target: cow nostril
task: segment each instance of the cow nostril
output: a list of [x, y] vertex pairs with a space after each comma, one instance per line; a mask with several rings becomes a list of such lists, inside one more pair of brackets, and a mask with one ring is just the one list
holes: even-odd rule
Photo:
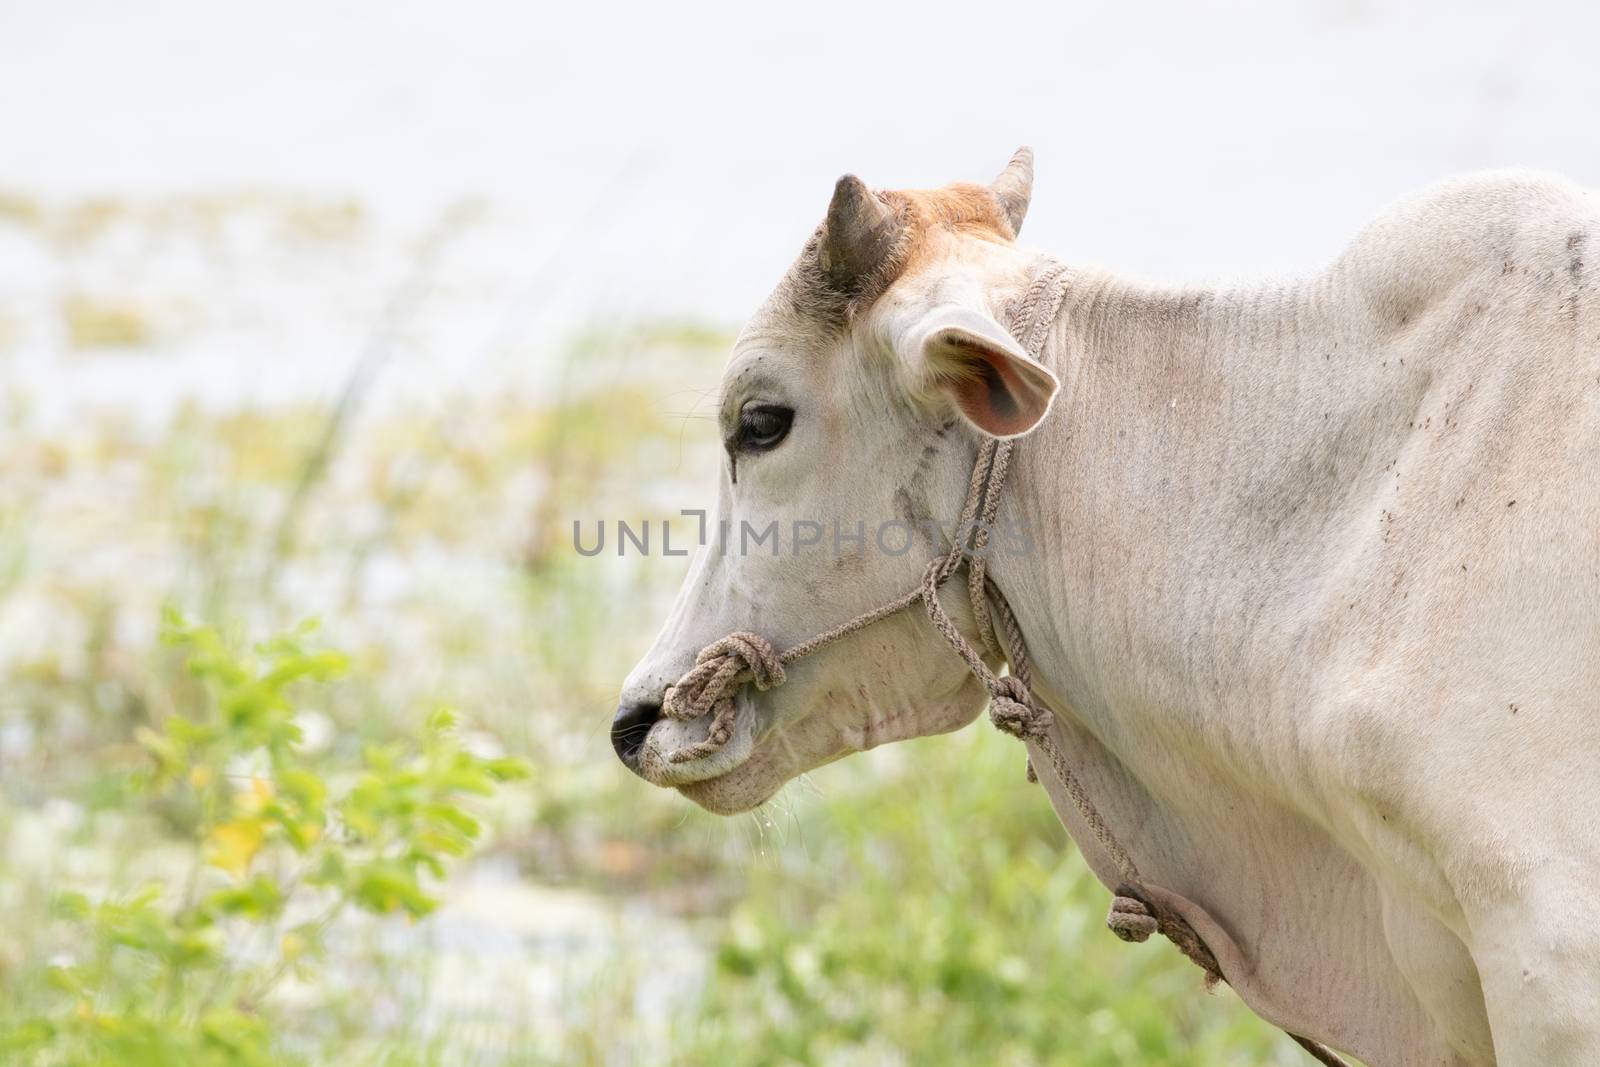
[[611, 727], [611, 741], [618, 756], [625, 765], [637, 772], [644, 743], [651, 728], [661, 716], [661, 705], [652, 701], [619, 705]]

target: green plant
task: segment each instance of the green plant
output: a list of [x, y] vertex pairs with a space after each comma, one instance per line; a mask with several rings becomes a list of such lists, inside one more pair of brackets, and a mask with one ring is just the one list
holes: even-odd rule
[[58, 894], [52, 912], [61, 927], [58, 959], [43, 965], [48, 993], [35, 1010], [0, 1030], [0, 1057], [45, 1065], [194, 1065], [198, 1067], [251, 1067], [300, 1061], [273, 1025], [272, 993], [287, 976], [309, 979], [326, 955], [329, 933], [350, 909], [422, 920], [438, 904], [429, 884], [445, 877], [447, 862], [470, 852], [481, 828], [463, 803], [527, 772], [519, 761], [477, 756], [462, 746], [453, 712], [436, 710], [415, 742], [368, 746], [348, 767], [307, 754], [295, 699], [303, 686], [333, 681], [348, 669], [344, 655], [307, 646], [307, 624], [241, 655], [211, 628], [195, 626], [169, 610], [163, 638], [181, 654], [194, 683], [193, 710], [176, 712], [136, 735], [145, 755], [131, 782], [131, 802], [173, 827], [186, 855], [182, 875], [98, 898], [72, 890]]

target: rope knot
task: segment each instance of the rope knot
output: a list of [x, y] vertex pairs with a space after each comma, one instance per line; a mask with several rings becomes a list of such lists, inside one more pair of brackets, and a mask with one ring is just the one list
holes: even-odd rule
[[1113, 899], [1107, 918], [1107, 926], [1121, 941], [1133, 943], [1142, 943], [1158, 930], [1158, 920], [1141, 901], [1129, 896], [1118, 895]]
[[704, 649], [697, 657], [697, 664], [729, 657], [739, 662], [742, 671], [748, 670], [757, 689], [764, 691], [782, 684], [786, 678], [781, 658], [772, 645], [760, 635], [745, 631], [738, 631], [728, 635]]
[[996, 679], [991, 692], [990, 718], [995, 727], [1003, 732], [1024, 740], [1045, 736], [1053, 723], [1053, 716], [1048, 709], [1034, 705], [1027, 687], [1017, 677], [1008, 675]]
[[748, 680], [764, 691], [782, 684], [786, 678], [782, 660], [769, 641], [757, 634], [742, 631], [729, 634], [701, 650], [693, 666], [663, 696], [662, 715], [667, 718], [688, 721], [711, 713], [712, 719], [706, 739], [673, 751], [668, 757], [669, 762], [681, 763], [712, 754], [721, 749], [731, 739], [735, 720], [735, 698], [739, 687]]

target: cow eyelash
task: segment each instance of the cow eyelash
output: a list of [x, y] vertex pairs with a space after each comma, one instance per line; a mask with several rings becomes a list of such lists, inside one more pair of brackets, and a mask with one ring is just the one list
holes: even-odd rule
[[792, 425], [795, 411], [791, 408], [777, 405], [752, 405], [741, 410], [738, 423], [731, 445], [733, 450], [740, 453], [758, 453], [772, 450], [785, 439]]

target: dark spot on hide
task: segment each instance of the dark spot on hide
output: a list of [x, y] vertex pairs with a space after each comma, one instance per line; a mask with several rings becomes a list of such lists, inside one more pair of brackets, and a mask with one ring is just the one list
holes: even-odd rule
[[910, 489], [903, 487], [896, 490], [893, 497], [894, 510], [897, 518], [906, 523], [912, 532], [912, 537], [922, 539], [929, 554], [939, 551], [939, 547], [935, 534], [938, 528], [934, 519], [924, 500], [912, 493]]

